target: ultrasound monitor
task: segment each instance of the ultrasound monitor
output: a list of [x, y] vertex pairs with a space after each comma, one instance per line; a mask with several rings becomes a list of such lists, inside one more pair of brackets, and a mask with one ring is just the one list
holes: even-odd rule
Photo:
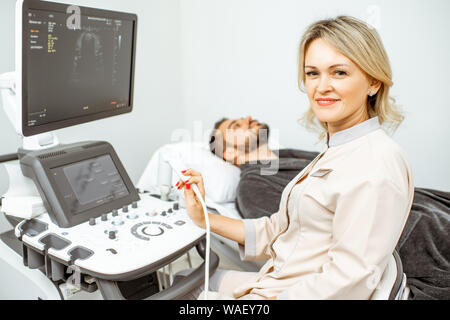
[[16, 18], [17, 44], [17, 105], [21, 112], [21, 133], [26, 137], [116, 115], [131, 112], [133, 105], [133, 88], [137, 16], [133, 14], [96, 9], [43, 1], [23, 0], [21, 10], [16, 10], [20, 16]]

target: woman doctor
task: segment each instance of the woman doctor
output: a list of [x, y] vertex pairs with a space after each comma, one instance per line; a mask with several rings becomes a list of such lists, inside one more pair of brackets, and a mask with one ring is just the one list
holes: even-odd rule
[[[243, 260], [262, 259], [268, 260], [258, 273], [218, 270], [211, 279], [219, 295], [240, 299], [369, 299], [373, 293], [402, 232], [412, 204], [414, 186], [412, 174], [404, 153], [381, 127], [396, 128], [403, 119], [389, 96], [389, 90], [392, 85], [392, 75], [387, 55], [377, 32], [358, 19], [346, 16], [341, 16], [334, 19], [318, 21], [308, 28], [302, 38], [299, 50], [299, 85], [305, 88], [311, 105], [303, 120], [309, 125], [320, 124], [326, 143], [325, 150], [289, 183], [283, 192], [278, 212], [270, 216], [257, 219], [239, 220], [209, 213], [211, 231], [238, 242]], [[189, 180], [177, 182], [178, 188], [184, 188], [187, 211], [192, 220], [201, 227], [205, 227], [203, 210], [190, 185], [196, 183], [204, 197], [204, 186], [201, 174], [190, 169], [183, 173], [192, 176]]]

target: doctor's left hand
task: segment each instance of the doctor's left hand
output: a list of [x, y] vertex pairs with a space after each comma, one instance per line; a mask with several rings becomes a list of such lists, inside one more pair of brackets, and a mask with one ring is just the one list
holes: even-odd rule
[[205, 228], [205, 219], [202, 206], [200, 201], [197, 196], [194, 192], [191, 187], [192, 184], [196, 184], [204, 201], [205, 195], [204, 184], [202, 176], [200, 173], [192, 169], [187, 170], [182, 172], [182, 174], [192, 176], [188, 179], [184, 180], [179, 180], [176, 186], [180, 189], [184, 187], [185, 204], [189, 216], [199, 227]]

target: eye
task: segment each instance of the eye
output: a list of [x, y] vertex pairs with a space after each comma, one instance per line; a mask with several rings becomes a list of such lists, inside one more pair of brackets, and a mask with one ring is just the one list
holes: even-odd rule
[[310, 72], [306, 72], [306, 75], [309, 77], [317, 76], [319, 74], [317, 72], [313, 71], [308, 71]]
[[340, 70], [337, 70], [336, 69], [335, 74], [339, 76], [344, 76], [348, 74], [344, 71]]

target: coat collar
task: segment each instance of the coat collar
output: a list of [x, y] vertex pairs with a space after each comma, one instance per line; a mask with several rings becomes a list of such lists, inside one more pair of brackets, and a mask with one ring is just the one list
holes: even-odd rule
[[376, 116], [354, 126], [344, 130], [337, 132], [331, 136], [328, 140], [328, 147], [332, 147], [341, 145], [361, 137], [380, 128], [378, 117]]

